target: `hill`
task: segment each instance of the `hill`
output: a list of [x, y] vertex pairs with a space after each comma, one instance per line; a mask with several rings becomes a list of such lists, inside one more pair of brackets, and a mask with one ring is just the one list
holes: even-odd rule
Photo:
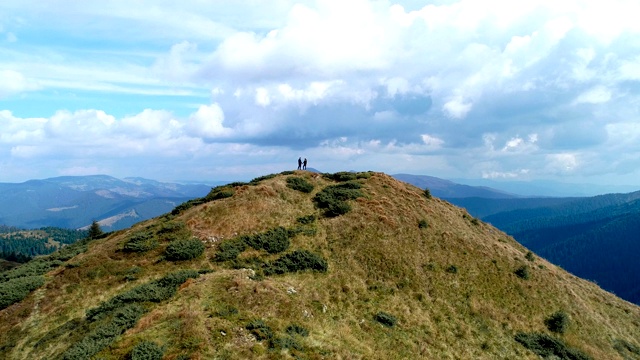
[[184, 203], [170, 213], [92, 241], [82, 241], [0, 275], [0, 357], [11, 359], [124, 359], [216, 359], [266, 359], [295, 358], [320, 359], [536, 359], [543, 357], [566, 359], [640, 359], [640, 308], [572, 275], [533, 254], [499, 230], [470, 216], [466, 211], [437, 198], [429, 197], [420, 189], [380, 173], [343, 173], [322, 175], [299, 171], [259, 178], [247, 183], [235, 183], [213, 189], [207, 196]]
[[38, 180], [32, 180], [22, 183], [0, 183], [0, 224], [29, 229], [45, 227], [57, 227], [75, 229], [86, 227], [94, 220], [98, 220], [103, 228], [108, 231], [126, 228], [140, 221], [154, 217], [170, 211], [178, 204], [190, 199], [204, 195], [210, 190], [210, 186], [202, 185], [186, 185], [160, 182], [139, 178], [118, 179], [104, 175], [92, 176], [69, 176]]
[[[609, 194], [586, 198], [532, 199], [511, 199], [503, 201], [499, 200], [461, 199], [459, 205], [469, 205], [468, 210], [478, 216], [488, 212], [492, 214], [481, 218], [512, 235], [521, 243], [552, 262], [583, 278], [594, 280], [604, 288], [636, 304], [640, 304], [640, 264], [635, 257], [640, 251], [639, 225], [640, 213], [640, 191], [626, 194]], [[495, 211], [500, 208], [506, 211]]]

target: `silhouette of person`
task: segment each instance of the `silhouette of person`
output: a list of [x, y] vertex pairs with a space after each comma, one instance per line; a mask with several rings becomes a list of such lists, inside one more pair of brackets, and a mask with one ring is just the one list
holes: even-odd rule
[[298, 160], [298, 168], [296, 169], [300, 170], [302, 165], [302, 161], [301, 156]]
[[306, 170], [307, 164], [307, 159], [305, 158], [303, 162], [303, 169]]

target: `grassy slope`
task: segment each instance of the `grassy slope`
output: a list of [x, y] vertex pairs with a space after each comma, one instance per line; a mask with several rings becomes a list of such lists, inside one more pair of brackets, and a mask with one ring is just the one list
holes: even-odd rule
[[[46, 284], [21, 302], [0, 312], [0, 357], [15, 359], [55, 358], [80, 336], [65, 329], [84, 317], [85, 311], [126, 290], [180, 268], [211, 269], [215, 271], [187, 281], [173, 298], [154, 307], [131, 329], [98, 355], [108, 359], [122, 358], [141, 340], [152, 340], [164, 346], [166, 360], [186, 353], [193, 359], [288, 358], [293, 353], [312, 359], [396, 359], [413, 358], [442, 359], [535, 359], [539, 358], [513, 340], [516, 331], [545, 332], [544, 317], [563, 309], [573, 320], [563, 340], [597, 359], [623, 359], [613, 347], [616, 339], [640, 346], [640, 308], [607, 293], [594, 284], [575, 277], [538, 257], [533, 263], [524, 258], [527, 250], [503, 233], [485, 223], [474, 221], [465, 211], [438, 199], [425, 199], [420, 189], [378, 173], [362, 181], [365, 197], [352, 201], [353, 211], [335, 218], [319, 218], [315, 236], [297, 235], [289, 249], [307, 249], [321, 254], [329, 261], [328, 273], [307, 272], [267, 277], [259, 281], [250, 279], [250, 271], [211, 262], [220, 239], [265, 231], [277, 226], [292, 227], [298, 217], [320, 213], [311, 202], [314, 193], [333, 182], [307, 172], [296, 172], [317, 187], [310, 195], [286, 188], [286, 175], [263, 181], [259, 185], [236, 187], [234, 196], [195, 207], [175, 217], [207, 244], [206, 255], [187, 262], [158, 261], [167, 243], [145, 254], [129, 254], [118, 251], [129, 234], [167, 221], [167, 217], [150, 220], [91, 244], [89, 251], [69, 261], [75, 265], [48, 273]], [[295, 323], [309, 330], [310, 336], [297, 339], [304, 350], [269, 350], [265, 341], [259, 343], [243, 327], [253, 319], [261, 319], [282, 337], [287, 326]], [[384, 327], [373, 318], [380, 310], [399, 319], [395, 327]], [[529, 265], [532, 278], [524, 281], [512, 272], [521, 265]], [[135, 281], [122, 280], [136, 267], [140, 268]], [[241, 256], [259, 255], [274, 258], [251, 250]], [[418, 221], [427, 220], [428, 228], [419, 228]], [[454, 265], [458, 272], [446, 271]]]

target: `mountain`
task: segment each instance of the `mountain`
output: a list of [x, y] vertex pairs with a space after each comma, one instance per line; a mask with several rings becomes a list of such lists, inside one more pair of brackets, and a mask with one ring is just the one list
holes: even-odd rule
[[105, 230], [115, 230], [128, 227], [142, 220], [163, 214], [186, 200], [206, 194], [212, 187], [205, 185], [164, 183], [140, 178], [131, 178], [119, 179], [104, 175], [92, 176], [69, 176], [38, 180], [32, 180], [22, 183], [0, 183], [0, 224], [31, 229], [43, 227], [82, 228], [90, 225], [93, 220], [98, 220]]
[[519, 197], [517, 195], [487, 187], [481, 186], [473, 186], [457, 184], [451, 181], [442, 179], [435, 177], [423, 175], [400, 174], [396, 174], [392, 177], [421, 188], [428, 188], [434, 196], [442, 198], [466, 198], [470, 197], [491, 198], [498, 198], [502, 199]]
[[573, 183], [545, 180], [515, 181], [483, 179], [451, 179], [456, 183], [474, 186], [485, 186], [520, 195], [530, 197], [587, 197], [610, 193], [623, 193], [632, 192], [638, 190], [638, 185], [628, 185], [597, 184], [579, 183]]
[[354, 173], [320, 174], [300, 171], [265, 176], [246, 183], [235, 183], [214, 188], [205, 196], [182, 204], [169, 213], [91, 241], [82, 241], [0, 275], [0, 357], [10, 359], [304, 359], [627, 359], [640, 359], [640, 308], [536, 256], [512, 238], [448, 202], [430, 196], [421, 189], [381, 173]]

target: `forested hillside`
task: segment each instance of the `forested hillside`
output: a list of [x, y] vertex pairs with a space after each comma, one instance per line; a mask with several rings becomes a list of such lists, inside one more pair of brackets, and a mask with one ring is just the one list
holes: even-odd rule
[[55, 251], [64, 245], [71, 244], [87, 236], [87, 231], [79, 230], [73, 230], [51, 227], [45, 227], [34, 230], [22, 230], [17, 228], [5, 226], [0, 226], [0, 258], [15, 261], [15, 255], [21, 255], [31, 257], [38, 255], [49, 254]]

